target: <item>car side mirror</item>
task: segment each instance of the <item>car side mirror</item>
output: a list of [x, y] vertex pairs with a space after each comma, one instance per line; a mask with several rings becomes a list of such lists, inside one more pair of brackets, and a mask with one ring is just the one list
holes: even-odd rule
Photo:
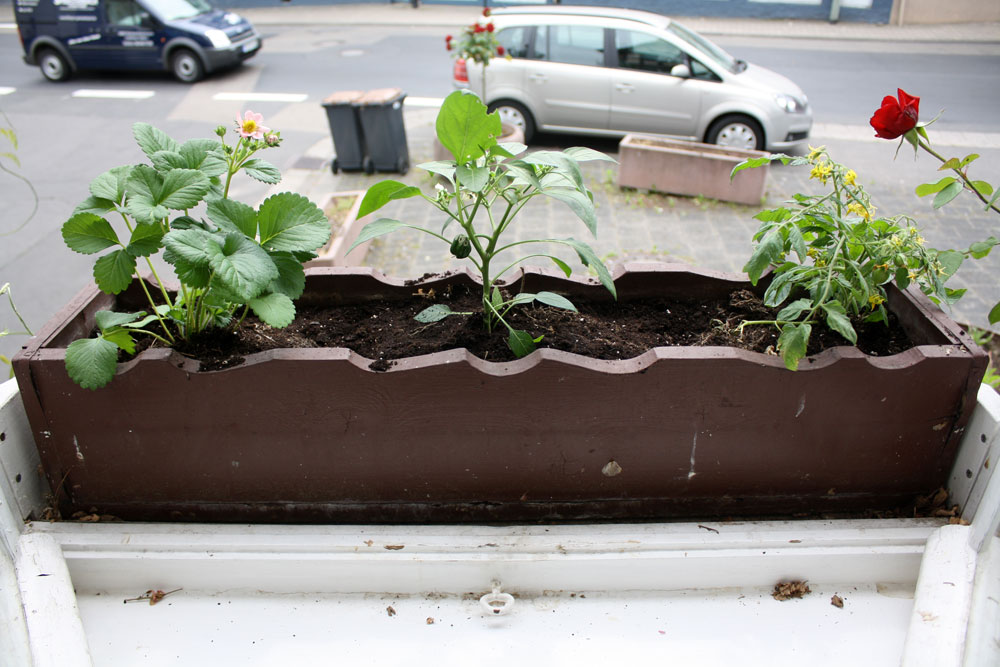
[[691, 78], [692, 75], [689, 66], [685, 64], [678, 64], [673, 67], [670, 71], [670, 75], [675, 77], [682, 78]]

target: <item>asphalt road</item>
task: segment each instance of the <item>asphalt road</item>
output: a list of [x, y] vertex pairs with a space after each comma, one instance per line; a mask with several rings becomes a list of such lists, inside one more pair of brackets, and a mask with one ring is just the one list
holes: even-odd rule
[[[19, 138], [20, 173], [29, 178], [41, 198], [38, 213], [26, 224], [21, 224], [30, 212], [30, 193], [20, 181], [0, 175], [0, 196], [5, 212], [0, 217], [0, 284], [10, 281], [20, 310], [34, 330], [90, 280], [91, 259], [66, 250], [58, 230], [75, 205], [87, 196], [88, 181], [109, 168], [141, 159], [130, 134], [132, 122], [148, 121], [180, 139], [209, 136], [218, 124], [228, 124], [240, 110], [250, 108], [264, 114], [268, 125], [283, 132], [284, 145], [266, 157], [284, 170], [293, 167], [307, 150], [330, 135], [320, 100], [335, 90], [399, 86], [407, 92], [409, 101], [442, 97], [451, 91], [451, 61], [442, 44], [443, 30], [435, 27], [315, 26], [263, 26], [265, 45], [260, 54], [242, 67], [188, 87], [164, 75], [84, 73], [61, 85], [45, 81], [37, 69], [23, 65], [16, 31], [0, 25], [0, 107]], [[870, 134], [866, 121], [883, 96], [901, 87], [921, 97], [924, 117], [946, 109], [937, 129], [994, 133], [1000, 100], [1000, 55], [995, 45], [847, 43], [719, 37], [715, 40], [738, 56], [780, 72], [802, 85], [814, 108], [817, 125]], [[997, 150], [986, 152], [978, 168], [987, 180], [999, 181], [1000, 161]], [[234, 195], [252, 201], [265, 193], [264, 187], [244, 183]], [[0, 303], [0, 330], [16, 326], [4, 303]], [[12, 337], [0, 341], [0, 354], [10, 355], [20, 343]], [[94, 97], [93, 91], [116, 91], [120, 98]]]

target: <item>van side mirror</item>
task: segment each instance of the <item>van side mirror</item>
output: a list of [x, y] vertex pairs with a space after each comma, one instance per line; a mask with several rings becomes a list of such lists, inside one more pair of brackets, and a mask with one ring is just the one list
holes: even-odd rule
[[682, 78], [691, 78], [692, 75], [689, 66], [686, 64], [678, 64], [671, 68], [670, 75], [675, 77]]

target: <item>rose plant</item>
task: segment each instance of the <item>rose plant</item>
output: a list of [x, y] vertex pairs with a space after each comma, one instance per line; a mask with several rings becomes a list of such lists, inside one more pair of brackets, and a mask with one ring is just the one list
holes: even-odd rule
[[776, 327], [780, 332], [777, 348], [787, 367], [794, 370], [806, 352], [813, 325], [823, 322], [853, 344], [858, 340], [852, 318], [872, 322], [888, 322], [885, 285], [893, 280], [902, 290], [913, 283], [934, 300], [953, 303], [964, 291], [947, 288], [944, 283], [957, 269], [963, 254], [952, 250], [940, 251], [928, 248], [913, 220], [906, 216], [880, 217], [854, 171], [833, 160], [824, 146], [798, 158], [781, 154], [749, 159], [734, 168], [732, 174], [777, 160], [787, 165], [810, 165], [810, 177], [830, 189], [818, 195], [795, 194], [792, 200], [754, 216], [762, 222], [753, 238], [757, 243], [744, 269], [755, 286], [769, 268], [773, 274], [763, 297], [766, 306], [782, 307], [774, 320], [744, 321], [739, 327], [766, 325]]
[[493, 57], [500, 57], [511, 58], [497, 39], [493, 23], [488, 21], [491, 14], [490, 10], [486, 8], [476, 22], [464, 28], [461, 37], [457, 40], [451, 35], [447, 35], [445, 39], [446, 49], [453, 53], [454, 57], [466, 62], [471, 61], [484, 68], [482, 99], [486, 101], [486, 82], [485, 71]]
[[[897, 97], [885, 96], [880, 107], [871, 117], [870, 124], [876, 131], [876, 137], [892, 140], [901, 137], [899, 147], [906, 141], [913, 147], [915, 156], [922, 150], [940, 162], [939, 171], [950, 171], [953, 175], [943, 177], [935, 182], [920, 184], [916, 189], [916, 194], [921, 197], [934, 195], [933, 208], [940, 208], [952, 201], [964, 191], [971, 193], [985, 205], [985, 209], [1000, 213], [1000, 189], [983, 180], [974, 180], [968, 175], [969, 168], [980, 156], [974, 153], [961, 157], [944, 157], [932, 147], [926, 128], [934, 122], [936, 118], [923, 124], [919, 122], [919, 97], [911, 96], [901, 89], [897, 89]], [[979, 259], [986, 256], [1000, 242], [994, 235], [985, 240], [973, 244], [957, 256], [957, 263], [968, 257]], [[991, 324], [1000, 323], [1000, 302], [991, 309], [988, 317]]]
[[[98, 287], [107, 294], [119, 294], [137, 279], [149, 303], [149, 311], [129, 313], [102, 311], [96, 315], [97, 336], [75, 341], [67, 348], [66, 365], [70, 377], [83, 388], [94, 389], [107, 385], [114, 375], [119, 349], [133, 354], [136, 344], [134, 334], [145, 334], [166, 345], [189, 339], [212, 327], [236, 327], [250, 310], [271, 327], [286, 327], [296, 315], [293, 300], [301, 294], [305, 283], [303, 264], [330, 238], [330, 226], [322, 211], [305, 197], [288, 191], [268, 197], [257, 209], [228, 197], [233, 177], [240, 171], [265, 184], [277, 184], [281, 173], [271, 164], [255, 156], [259, 151], [280, 145], [280, 134], [264, 126], [261, 115], [250, 111], [236, 118], [235, 143], [226, 143], [227, 128], [219, 126], [216, 139], [194, 139], [180, 144], [149, 124], [135, 123], [132, 134], [150, 163], [116, 167], [93, 179], [89, 196], [62, 226], [62, 237], [71, 250], [85, 254], [100, 254], [92, 271]], [[170, 291], [150, 259], [162, 251], [162, 259], [171, 265], [180, 284], [176, 291]], [[150, 271], [149, 284], [138, 275], [140, 262]], [[118, 233], [108, 218], [122, 223]], [[194, 211], [203, 204], [202, 218]]]
[[[508, 345], [518, 357], [532, 352], [540, 338], [512, 327], [504, 317], [513, 307], [535, 302], [575, 311], [573, 304], [563, 296], [551, 292], [523, 293], [505, 298], [499, 280], [528, 257], [547, 257], [568, 276], [573, 272], [566, 261], [542, 251], [526, 255], [498, 269], [494, 263], [502, 252], [531, 244], [552, 243], [570, 247], [613, 295], [617, 293], [611, 275], [589, 245], [577, 239], [534, 239], [504, 243], [500, 239], [513, 224], [519, 211], [532, 199], [542, 194], [566, 203], [596, 237], [597, 222], [591, 193], [585, 186], [578, 162], [612, 159], [598, 151], [577, 147], [561, 151], [540, 151], [517, 158], [527, 147], [518, 143], [497, 143], [502, 128], [496, 112], [488, 114], [485, 106], [475, 95], [458, 90], [446, 97], [436, 121], [437, 138], [455, 159], [421, 164], [420, 168], [444, 178], [452, 189], [439, 187], [433, 196], [426, 195], [417, 187], [388, 179], [369, 188], [362, 201], [358, 217], [372, 213], [392, 201], [420, 195], [443, 214], [440, 232], [385, 217], [365, 225], [352, 247], [401, 228], [413, 228], [443, 241], [457, 259], [467, 259], [476, 268], [482, 284], [482, 319], [488, 332], [502, 325], [508, 332]], [[416, 319], [427, 324], [454, 315], [472, 315], [453, 311], [439, 303], [420, 312]], [[457, 234], [446, 236], [451, 225], [458, 226]]]

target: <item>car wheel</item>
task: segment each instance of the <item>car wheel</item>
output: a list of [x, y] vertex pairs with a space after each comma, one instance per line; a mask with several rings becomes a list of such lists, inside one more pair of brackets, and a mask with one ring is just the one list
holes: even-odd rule
[[172, 54], [171, 59], [171, 70], [175, 77], [182, 82], [187, 83], [193, 83], [199, 81], [204, 75], [204, 68], [198, 56], [193, 52], [187, 49], [179, 49]]
[[42, 73], [49, 81], [58, 82], [66, 80], [70, 74], [70, 68], [66, 59], [58, 52], [52, 49], [44, 49], [38, 56], [38, 62]]
[[519, 128], [522, 132], [524, 136], [524, 142], [527, 144], [532, 139], [535, 129], [534, 121], [530, 112], [519, 103], [504, 100], [492, 103], [489, 107], [490, 112], [497, 111], [500, 117], [501, 122]]
[[764, 150], [765, 140], [763, 131], [759, 123], [746, 116], [733, 115], [723, 117], [715, 121], [710, 127], [706, 137], [706, 143], [733, 148], [757, 150]]

